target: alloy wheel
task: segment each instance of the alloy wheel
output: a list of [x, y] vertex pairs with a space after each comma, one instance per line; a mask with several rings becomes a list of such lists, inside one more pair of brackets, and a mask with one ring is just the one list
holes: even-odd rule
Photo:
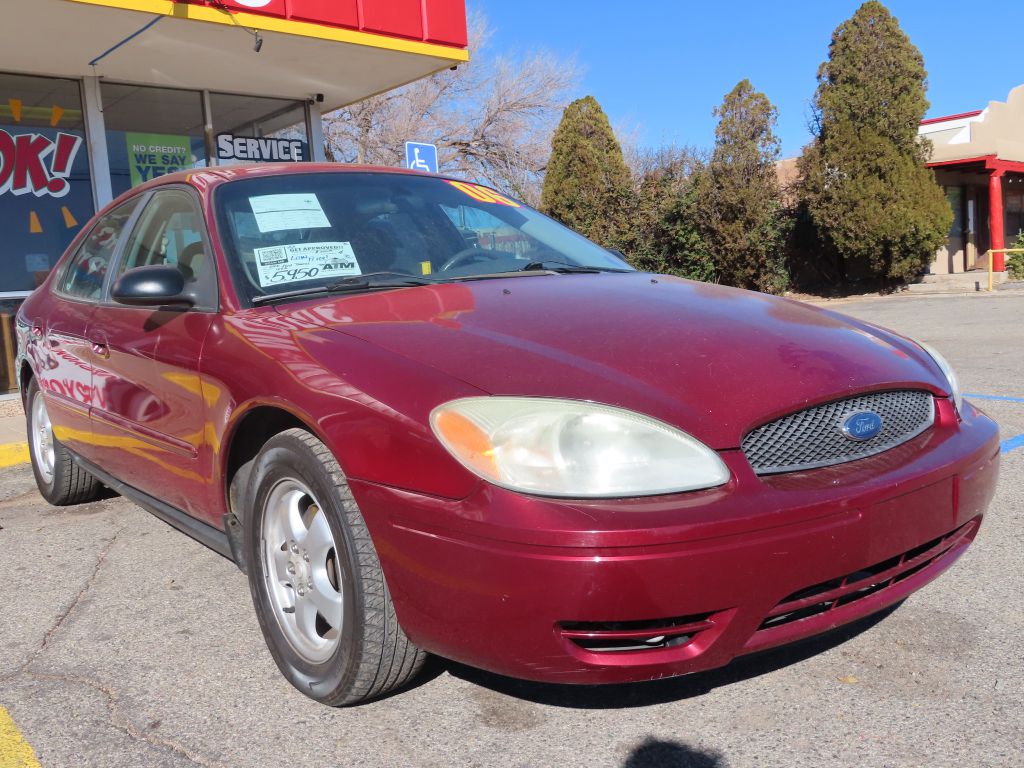
[[268, 495], [263, 517], [260, 544], [265, 585], [275, 617], [285, 637], [296, 653], [309, 663], [317, 664], [328, 661], [340, 642], [345, 608], [336, 545], [326, 513], [308, 488], [298, 480], [290, 478], [278, 482]]
[[51, 484], [54, 478], [55, 452], [52, 424], [41, 392], [37, 391], [31, 405], [31, 447], [38, 471], [46, 484]]

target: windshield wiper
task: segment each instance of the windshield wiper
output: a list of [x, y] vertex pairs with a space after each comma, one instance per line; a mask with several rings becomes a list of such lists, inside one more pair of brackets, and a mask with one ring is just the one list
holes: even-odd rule
[[579, 273], [592, 274], [609, 272], [614, 273], [628, 273], [636, 270], [610, 267], [586, 266], [550, 260], [532, 261], [520, 268], [510, 271], [451, 276], [446, 279], [456, 282], [462, 282], [527, 277], [539, 274], [575, 274]]
[[405, 273], [389, 272], [373, 272], [343, 278], [326, 286], [325, 290], [331, 293], [357, 292], [363, 290], [427, 285], [436, 283], [436, 281], [426, 277], [422, 277]]
[[555, 260], [538, 260], [529, 262], [519, 270], [523, 272], [530, 271], [546, 271], [564, 274], [590, 273], [613, 272], [627, 272], [631, 270], [594, 266], [586, 266]]
[[404, 273], [382, 271], [346, 277], [329, 284], [258, 296], [251, 299], [253, 306], [274, 301], [319, 294], [336, 294], [436, 284], [434, 280]]

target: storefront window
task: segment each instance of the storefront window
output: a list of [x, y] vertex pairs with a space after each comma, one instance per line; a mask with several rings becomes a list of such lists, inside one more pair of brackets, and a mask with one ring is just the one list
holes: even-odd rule
[[3, 293], [31, 291], [41, 282], [80, 228], [95, 213], [83, 121], [80, 86], [73, 80], [0, 74], [0, 225], [3, 231], [4, 246], [0, 251], [0, 273], [4, 275]]
[[7, 393], [15, 391], [18, 386], [17, 372], [14, 365], [17, 344], [15, 332], [15, 316], [22, 299], [0, 299], [0, 354], [0, 393]]
[[963, 188], [959, 186], [946, 186], [945, 190], [947, 202], [950, 206], [953, 216], [952, 223], [948, 235], [950, 237], [958, 237], [962, 235], [964, 227], [963, 214]]
[[207, 166], [202, 96], [201, 92], [105, 83], [101, 88], [113, 195], [118, 195], [143, 182], [181, 170]]
[[3, 247], [0, 251], [0, 275], [4, 276], [0, 290], [0, 393], [16, 388], [16, 374], [13, 369], [14, 345], [14, 315], [22, 297], [41, 283], [70, 242], [95, 212], [84, 129], [80, 84], [74, 80], [6, 74], [0, 73], [0, 226], [3, 232]]
[[290, 162], [311, 160], [307, 131], [305, 103], [299, 101], [210, 93], [210, 99], [218, 163], [224, 165], [254, 162]]
[[1014, 175], [1010, 177], [1005, 187], [1004, 198], [1006, 245], [1010, 247], [1017, 237], [1024, 229], [1024, 190], [1020, 181], [1024, 181], [1024, 177]]

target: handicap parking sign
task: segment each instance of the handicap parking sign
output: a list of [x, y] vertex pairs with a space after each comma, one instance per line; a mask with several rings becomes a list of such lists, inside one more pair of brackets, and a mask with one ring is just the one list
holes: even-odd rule
[[437, 149], [435, 145], [427, 143], [411, 142], [405, 142], [406, 166], [409, 169], [432, 173], [438, 173], [438, 158]]

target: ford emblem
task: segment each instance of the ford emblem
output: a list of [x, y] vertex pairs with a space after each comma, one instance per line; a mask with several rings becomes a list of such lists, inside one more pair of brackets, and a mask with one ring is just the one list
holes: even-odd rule
[[840, 430], [848, 439], [859, 441], [867, 441], [877, 436], [882, 429], [883, 421], [879, 415], [870, 411], [859, 411], [846, 416], [841, 423]]

